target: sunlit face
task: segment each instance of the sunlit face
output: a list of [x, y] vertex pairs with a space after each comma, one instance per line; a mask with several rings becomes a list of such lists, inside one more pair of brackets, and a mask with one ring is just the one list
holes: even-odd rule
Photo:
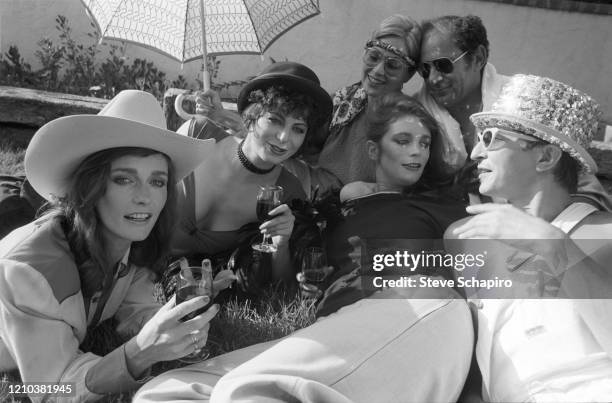
[[[392, 58], [399, 59], [397, 55], [384, 49], [377, 47], [372, 47], [380, 52], [383, 56], [378, 64], [374, 66], [370, 66], [362, 61], [362, 85], [368, 96], [378, 96], [401, 91], [403, 84], [411, 78], [415, 71], [409, 68], [407, 64], [403, 61], [404, 69], [400, 74], [392, 74], [385, 69], [385, 58]], [[389, 37], [378, 39], [395, 47], [405, 54], [408, 54], [405, 41], [401, 38], [389, 36]]]
[[[429, 76], [425, 81], [426, 91], [435, 99], [437, 103], [447, 108], [455, 108], [461, 106], [467, 99], [472, 94], [476, 91], [480, 91], [481, 68], [476, 61], [471, 58], [469, 54], [463, 57], [452, 64], [453, 70], [451, 73], [445, 74], [432, 67]], [[427, 32], [423, 39], [421, 47], [421, 61], [426, 62], [445, 57], [455, 61], [464, 51], [460, 49], [454, 44], [451, 33], [443, 33], [435, 29]]]
[[414, 115], [407, 115], [399, 118], [393, 122], [378, 144], [372, 142], [368, 144], [376, 150], [369, 155], [377, 158], [376, 177], [377, 183], [386, 185], [390, 187], [406, 187], [415, 184], [420, 178], [430, 155], [431, 133]]
[[308, 129], [308, 125], [306, 119], [302, 117], [292, 116], [286, 115], [279, 111], [266, 111], [254, 123], [250, 135], [252, 136], [255, 155], [262, 161], [274, 164], [279, 164], [286, 160], [295, 154], [304, 142]]
[[96, 205], [96, 209], [103, 228], [103, 233], [109, 245], [122, 245], [126, 250], [131, 242], [144, 240], [148, 237], [166, 202], [168, 181], [168, 164], [166, 158], [160, 154], [153, 154], [145, 157], [137, 156], [123, 156], [112, 162], [111, 169], [105, 192]]
[[525, 142], [510, 135], [505, 134], [496, 136], [495, 142], [487, 150], [481, 141], [477, 142], [470, 157], [478, 162], [479, 192], [488, 196], [502, 198], [510, 201], [521, 200], [532, 193], [532, 189], [537, 182], [536, 178], [537, 172], [536, 166], [537, 158], [535, 149], [525, 149]]

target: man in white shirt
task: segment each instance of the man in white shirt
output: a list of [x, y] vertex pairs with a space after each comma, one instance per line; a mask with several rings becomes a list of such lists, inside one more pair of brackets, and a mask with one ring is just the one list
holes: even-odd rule
[[[477, 162], [480, 194], [507, 200], [507, 204], [491, 203], [467, 207], [473, 216], [453, 224], [447, 231], [444, 238], [464, 240], [473, 239], [498, 241], [477, 241], [489, 248], [487, 262], [476, 278], [514, 278], [512, 289], [489, 292], [487, 299], [475, 299], [478, 334], [476, 354], [483, 381], [483, 397], [489, 401], [612, 401], [612, 324], [609, 320], [612, 310], [612, 273], [609, 263], [612, 258], [612, 213], [598, 211], [590, 204], [572, 200], [571, 195], [577, 186], [579, 172], [595, 173], [598, 168], [586, 149], [597, 126], [598, 106], [590, 97], [560, 82], [536, 76], [517, 75], [510, 78], [490, 111], [475, 114], [470, 118], [478, 131], [478, 140], [470, 155]], [[447, 241], [447, 246], [457, 252], [457, 241]], [[463, 248], [476, 241], [462, 241]], [[508, 295], [517, 296], [521, 299], [508, 299]], [[476, 296], [483, 297], [480, 289]]]

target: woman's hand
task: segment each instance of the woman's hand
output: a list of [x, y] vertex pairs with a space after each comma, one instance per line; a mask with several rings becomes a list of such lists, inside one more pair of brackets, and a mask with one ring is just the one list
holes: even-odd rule
[[234, 134], [246, 132], [245, 126], [241, 116], [237, 113], [229, 110], [225, 110], [222, 103], [219, 94], [215, 91], [211, 89], [204, 92], [196, 92], [196, 114], [204, 116], [224, 128], [229, 130]]
[[181, 322], [182, 317], [206, 305], [210, 301], [209, 297], [199, 297], [188, 300], [176, 305], [174, 296], [145, 324], [139, 333], [126, 344], [125, 351], [128, 369], [134, 378], [138, 377], [148, 368], [156, 362], [174, 360], [185, 356], [199, 349], [205, 345], [208, 337], [209, 323], [219, 310], [218, 305], [214, 305], [205, 312], [185, 322]]
[[288, 247], [288, 242], [293, 230], [295, 218], [290, 208], [286, 204], [282, 204], [269, 212], [269, 215], [275, 217], [261, 224], [259, 228], [262, 234], [268, 234], [272, 236], [272, 240], [275, 246], [280, 247]]
[[223, 110], [223, 106], [219, 95], [215, 90], [210, 89], [204, 92], [199, 91], [195, 93], [196, 99], [196, 106], [195, 108], [196, 114], [203, 115], [207, 117], [211, 117], [214, 112]]

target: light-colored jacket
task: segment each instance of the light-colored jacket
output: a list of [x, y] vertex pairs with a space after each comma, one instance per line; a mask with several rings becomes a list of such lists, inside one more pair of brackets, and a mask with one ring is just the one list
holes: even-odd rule
[[[0, 242], [0, 371], [18, 369], [23, 382], [75, 382], [76, 395], [69, 399], [75, 401], [94, 400], [107, 393], [115, 393], [136, 388], [142, 384], [130, 375], [126, 365], [124, 344], [104, 357], [80, 351], [79, 346], [84, 340], [88, 324], [92, 321], [99, 297], [95, 293], [88, 304], [88, 310], [81, 290], [79, 273], [61, 225], [58, 219], [42, 218], [12, 232]], [[129, 250], [121, 263], [127, 270], [118, 270], [110, 296], [102, 312], [100, 322], [114, 316], [119, 322], [117, 330], [120, 335], [134, 335], [140, 328], [162, 306], [154, 299], [152, 274], [149, 270], [131, 265], [126, 266]]]

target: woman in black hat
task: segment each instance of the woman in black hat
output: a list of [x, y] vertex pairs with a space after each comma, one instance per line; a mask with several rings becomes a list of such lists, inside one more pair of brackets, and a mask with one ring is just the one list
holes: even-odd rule
[[[281, 339], [251, 346], [224, 354], [207, 361], [165, 373], [146, 384], [133, 399], [137, 403], [165, 401], [255, 402], [453, 402], [457, 400], [470, 365], [473, 342], [473, 332], [468, 305], [453, 288], [433, 284], [449, 284], [453, 269], [424, 261], [436, 255], [440, 257], [440, 241], [446, 227], [455, 220], [466, 215], [464, 204], [454, 197], [450, 189], [441, 188], [438, 184], [445, 181], [442, 159], [441, 135], [434, 119], [413, 98], [400, 94], [381, 97], [374, 110], [376, 118], [368, 125], [368, 155], [376, 165], [376, 182], [348, 184], [342, 194], [348, 198], [338, 219], [329, 222], [325, 232], [327, 258], [336, 270], [330, 277], [333, 281], [317, 304], [317, 321]], [[408, 255], [420, 257], [422, 263], [405, 263]]]
[[[223, 255], [234, 250], [251, 230], [270, 235], [276, 250], [272, 255], [272, 276], [276, 279], [289, 279], [293, 277], [290, 264], [288, 242], [294, 226], [294, 217], [288, 205], [294, 199], [305, 199], [306, 196], [298, 179], [279, 165], [299, 151], [308, 135], [328, 121], [332, 107], [331, 98], [321, 86], [317, 75], [306, 66], [292, 62], [281, 62], [270, 65], [259, 75], [246, 84], [239, 95], [238, 108], [243, 117], [244, 128], [235, 135], [230, 135], [205, 118], [192, 119], [177, 131], [199, 139], [213, 138], [216, 142], [217, 153], [207, 159], [185, 180], [179, 203], [183, 214], [174, 243], [173, 253], [177, 255]], [[274, 185], [283, 187], [282, 203], [268, 213], [272, 218], [261, 223], [256, 216], [257, 197], [260, 186]], [[208, 92], [213, 99], [213, 108], [222, 108], [218, 95]], [[198, 102], [198, 113], [202, 108], [202, 103]]]

